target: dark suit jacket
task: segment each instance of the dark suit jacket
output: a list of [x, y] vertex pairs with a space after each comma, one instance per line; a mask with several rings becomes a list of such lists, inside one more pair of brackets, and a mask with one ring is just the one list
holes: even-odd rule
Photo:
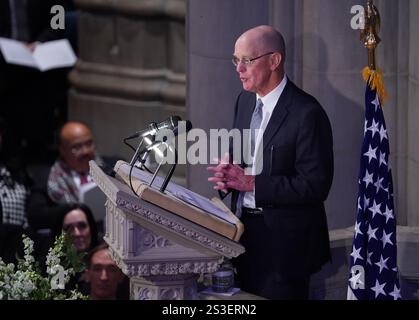
[[[273, 255], [277, 255], [285, 269], [291, 270], [298, 266], [297, 270], [305, 270], [308, 274], [318, 271], [324, 263], [330, 259], [330, 250], [326, 215], [323, 203], [326, 199], [331, 186], [333, 175], [333, 146], [331, 126], [326, 113], [316, 99], [298, 88], [288, 79], [287, 84], [277, 103], [263, 136], [263, 168], [261, 173], [255, 177], [255, 195], [256, 207], [262, 207], [265, 224], [274, 231], [272, 241], [279, 244], [280, 252], [272, 252]], [[241, 130], [249, 128], [252, 115], [256, 101], [256, 94], [243, 91], [236, 101], [234, 127]], [[232, 209], [234, 213], [239, 192], [234, 191], [232, 197]]]

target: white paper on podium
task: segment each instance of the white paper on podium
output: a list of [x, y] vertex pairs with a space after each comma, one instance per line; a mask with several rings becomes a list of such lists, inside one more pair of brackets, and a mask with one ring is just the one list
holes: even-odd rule
[[89, 182], [89, 183], [82, 185], [79, 190], [79, 197], [80, 201], [88, 206], [91, 210], [93, 214], [96, 222], [105, 220], [106, 211], [105, 204], [106, 200], [106, 196], [94, 182]]
[[21, 65], [38, 69], [44, 71], [55, 68], [70, 67], [74, 65], [77, 59], [77, 58], [68, 40], [64, 39], [47, 42], [36, 45], [34, 52], [30, 51], [23, 42], [18, 41], [11, 39], [0, 37], [0, 49], [7, 63]]
[[[228, 214], [219, 207], [213, 202], [209, 199], [202, 196], [188, 189], [174, 183], [169, 182], [165, 190], [167, 192], [179, 199], [202, 210], [212, 214], [233, 224], [236, 224], [236, 219]], [[150, 183], [152, 176], [151, 174], [141, 170], [135, 170], [132, 175], [144, 182], [148, 184]], [[159, 190], [163, 183], [164, 179], [157, 175], [151, 187]]]

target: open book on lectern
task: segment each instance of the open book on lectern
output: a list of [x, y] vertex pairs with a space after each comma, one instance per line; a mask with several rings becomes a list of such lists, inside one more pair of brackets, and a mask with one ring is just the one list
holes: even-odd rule
[[[209, 199], [177, 184], [173, 182], [169, 182], [164, 193], [159, 191], [163, 181], [162, 177], [156, 176], [151, 186], [149, 185], [152, 178], [152, 174], [134, 167], [131, 174], [131, 180], [134, 191], [140, 198], [159, 206], [171, 212], [196, 223], [237, 242], [244, 231], [244, 227], [240, 220], [226, 207], [222, 201], [217, 198]], [[128, 163], [120, 160], [114, 165], [115, 177], [129, 186], [129, 174], [131, 167]]]

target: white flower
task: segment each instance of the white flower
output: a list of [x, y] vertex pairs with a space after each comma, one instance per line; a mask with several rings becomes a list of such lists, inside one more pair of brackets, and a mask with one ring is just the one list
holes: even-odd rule
[[66, 300], [74, 300], [81, 299], [85, 298], [81, 293], [75, 290], [72, 290], [70, 293], [70, 297]]
[[25, 292], [29, 294], [35, 289], [36, 289], [35, 285], [29, 280], [24, 284], [24, 288], [23, 288]]
[[49, 251], [47, 258], [47, 277], [43, 277], [40, 270], [35, 263], [35, 259], [32, 254], [33, 252], [33, 241], [25, 236], [23, 237], [24, 249], [24, 259], [19, 259], [16, 268], [14, 264], [6, 264], [0, 257], [0, 300], [5, 299], [13, 300], [28, 299], [83, 299], [87, 298], [75, 290], [68, 292], [57, 291], [56, 289], [64, 289], [70, 278], [75, 272], [73, 268], [65, 269], [61, 264], [61, 258], [64, 263], [69, 263], [65, 255], [64, 250], [68, 244], [64, 242], [64, 237], [63, 235], [55, 241], [54, 245]]

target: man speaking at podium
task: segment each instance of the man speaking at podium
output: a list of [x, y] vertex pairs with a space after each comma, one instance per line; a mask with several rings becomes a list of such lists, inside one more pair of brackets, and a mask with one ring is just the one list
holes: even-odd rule
[[245, 230], [240, 241], [247, 251], [235, 260], [239, 283], [242, 290], [271, 299], [308, 299], [310, 274], [320, 270], [321, 266], [330, 259], [330, 251], [327, 222], [324, 204], [332, 183], [333, 173], [333, 143], [330, 123], [325, 112], [316, 99], [295, 86], [286, 76], [284, 71], [285, 53], [285, 43], [281, 33], [269, 26], [258, 26], [243, 33], [236, 41], [232, 60], [243, 86], [243, 90], [238, 97], [235, 108], [234, 127], [240, 130], [251, 129], [250, 140], [253, 167], [262, 166], [259, 175], [252, 168], [250, 175], [241, 165], [220, 161], [218, 165], [208, 168], [214, 175], [207, 180], [215, 183], [214, 188], [225, 193], [232, 191], [232, 209], [244, 224]]

